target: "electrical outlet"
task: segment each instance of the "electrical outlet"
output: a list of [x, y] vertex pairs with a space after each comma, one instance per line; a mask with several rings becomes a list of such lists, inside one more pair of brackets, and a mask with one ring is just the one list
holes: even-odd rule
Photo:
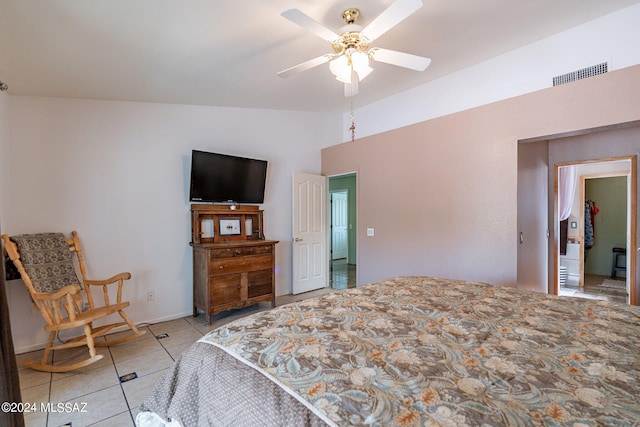
[[374, 229], [372, 228], [367, 228], [367, 236], [369, 237], [373, 237], [374, 235]]
[[155, 300], [155, 294], [153, 290], [147, 292], [147, 301], [150, 302]]

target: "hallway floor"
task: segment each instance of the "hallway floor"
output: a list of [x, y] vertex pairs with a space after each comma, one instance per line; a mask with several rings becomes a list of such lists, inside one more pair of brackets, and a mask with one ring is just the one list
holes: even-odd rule
[[331, 265], [330, 287], [333, 289], [339, 289], [356, 288], [356, 265], [347, 263], [347, 259], [342, 259], [332, 260]]
[[611, 279], [609, 276], [585, 274], [585, 285], [583, 290], [576, 286], [566, 286], [560, 289], [558, 294], [561, 295], [603, 300], [621, 303], [627, 303], [626, 283], [624, 278]]

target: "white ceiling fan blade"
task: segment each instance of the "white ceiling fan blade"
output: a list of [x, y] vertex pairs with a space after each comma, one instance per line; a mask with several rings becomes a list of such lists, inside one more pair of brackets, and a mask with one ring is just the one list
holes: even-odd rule
[[289, 9], [280, 15], [311, 32], [321, 38], [327, 41], [332, 42], [338, 39], [339, 35], [327, 28], [299, 10], [297, 9]]
[[284, 70], [277, 73], [279, 77], [288, 77], [299, 72], [305, 71], [327, 62], [333, 57], [329, 54], [325, 54], [325, 55], [312, 59], [289, 68]]
[[422, 71], [426, 69], [431, 62], [431, 59], [406, 53], [396, 51], [387, 49], [377, 48], [372, 48], [369, 52], [370, 57], [374, 60], [418, 71]]
[[421, 0], [396, 0], [395, 2], [379, 15], [369, 24], [361, 32], [369, 41], [373, 41], [402, 21], [424, 5]]

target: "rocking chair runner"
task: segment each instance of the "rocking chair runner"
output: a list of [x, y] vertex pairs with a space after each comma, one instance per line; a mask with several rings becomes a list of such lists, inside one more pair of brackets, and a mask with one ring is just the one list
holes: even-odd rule
[[[95, 346], [111, 346], [130, 341], [145, 333], [145, 331], [139, 331], [122, 309], [129, 307], [129, 302], [122, 302], [122, 289], [124, 281], [130, 279], [131, 275], [127, 272], [118, 274], [106, 280], [87, 280], [83, 256], [77, 232], [73, 230], [71, 239], [67, 239], [60, 233], [50, 233], [19, 235], [11, 237], [6, 234], [2, 235], [7, 253], [19, 272], [35, 304], [40, 311], [46, 323], [44, 328], [50, 335], [40, 363], [28, 360], [21, 362], [26, 366], [36, 370], [50, 372], [64, 372], [84, 367], [100, 360], [103, 356], [96, 353]], [[52, 350], [71, 348], [87, 345], [90, 357], [76, 363], [55, 366], [48, 362]], [[83, 327], [85, 334], [60, 344], [54, 344], [57, 332], [78, 327]], [[130, 328], [131, 333], [121, 338], [95, 342], [95, 338], [106, 334], [114, 328], [125, 325]], [[124, 321], [94, 328], [93, 322], [117, 312]], [[96, 306], [92, 292], [92, 287], [101, 287], [104, 306]], [[82, 283], [77, 277], [73, 262], [73, 253], [76, 254], [82, 278]], [[112, 304], [109, 290], [116, 285], [118, 290], [111, 289], [111, 293], [116, 293], [116, 302]]]

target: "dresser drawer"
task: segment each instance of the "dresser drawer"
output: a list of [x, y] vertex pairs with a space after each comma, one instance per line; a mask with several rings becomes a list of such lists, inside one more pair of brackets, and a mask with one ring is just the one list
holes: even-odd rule
[[226, 248], [212, 249], [210, 252], [210, 258], [213, 260], [223, 258], [239, 257], [251, 255], [272, 254], [272, 245], [262, 245], [260, 246], [237, 247], [231, 248]]
[[263, 245], [261, 246], [255, 246], [247, 248], [245, 249], [250, 249], [252, 255], [271, 254], [272, 254], [273, 250], [273, 246], [271, 245]]
[[269, 269], [273, 266], [273, 255], [259, 255], [257, 256], [250, 256], [215, 259], [210, 261], [210, 275], [217, 275], [235, 273], [247, 271]]
[[245, 253], [245, 248], [224, 248], [222, 249], [214, 249], [210, 250], [210, 259], [213, 260], [223, 258], [228, 258], [238, 256], [243, 256]]

